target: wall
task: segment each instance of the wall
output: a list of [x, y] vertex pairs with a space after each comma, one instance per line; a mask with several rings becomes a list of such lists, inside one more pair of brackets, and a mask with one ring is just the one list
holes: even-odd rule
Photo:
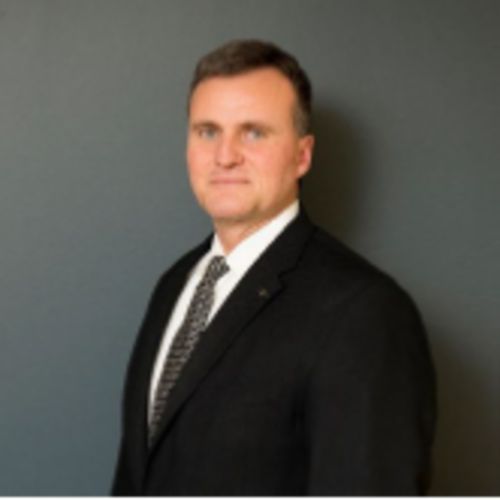
[[107, 493], [114, 463], [119, 431], [119, 400], [126, 361], [153, 284], [164, 268], [208, 233], [210, 224], [192, 199], [184, 171], [185, 97], [193, 65], [204, 52], [233, 37], [271, 38], [299, 57], [315, 82], [318, 146], [314, 169], [305, 186], [304, 200], [314, 218], [393, 275], [414, 295], [426, 320], [439, 372], [441, 417], [435, 453], [434, 494], [461, 495], [500, 494], [498, 470], [499, 456], [499, 222], [498, 108], [500, 3], [495, 0], [286, 0], [255, 0], [243, 3], [226, 0], [0, 0], [0, 400], [0, 495], [90, 495]]

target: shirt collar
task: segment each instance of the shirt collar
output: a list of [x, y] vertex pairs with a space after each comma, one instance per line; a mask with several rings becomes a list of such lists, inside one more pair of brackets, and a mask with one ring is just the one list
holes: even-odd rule
[[[299, 214], [299, 202], [296, 200], [263, 227], [249, 236], [233, 249], [226, 257], [226, 261], [232, 274], [233, 271], [239, 275], [243, 275], [267, 248], [283, 231], [288, 224]], [[223, 247], [217, 235], [213, 238], [210, 255], [224, 255]]]

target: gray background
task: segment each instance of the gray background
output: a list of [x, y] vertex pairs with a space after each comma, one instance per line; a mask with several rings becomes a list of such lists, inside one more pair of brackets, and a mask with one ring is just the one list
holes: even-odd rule
[[299, 57], [315, 84], [318, 146], [314, 169], [305, 186], [305, 200], [313, 217], [399, 280], [414, 296], [426, 321], [439, 372], [441, 417], [435, 453], [434, 494], [499, 494], [499, 281], [500, 277], [498, 119], [500, 1], [494, 0], [250, 0], [0, 0], [0, 495], [94, 495], [108, 492], [119, 434], [119, 401], [126, 361], [152, 287], [162, 271], [209, 232], [210, 225], [191, 197], [185, 174], [184, 157], [186, 89], [194, 63], [204, 52], [233, 37], [260, 37], [276, 41]]

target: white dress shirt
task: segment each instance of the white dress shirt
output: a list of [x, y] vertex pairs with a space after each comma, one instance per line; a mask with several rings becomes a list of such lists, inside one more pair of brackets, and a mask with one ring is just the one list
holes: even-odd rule
[[225, 256], [229, 271], [218, 280], [215, 286], [215, 292], [214, 302], [207, 321], [207, 326], [230, 294], [249, 269], [272, 242], [282, 233], [285, 228], [299, 214], [299, 201], [295, 201], [263, 227], [248, 237], [243, 241], [226, 256], [218, 236], [214, 236], [210, 251], [204, 255], [192, 270], [184, 288], [178, 299], [165, 331], [157, 357], [152, 377], [150, 389], [150, 410], [152, 405], [157, 385], [172, 342], [183, 321], [197, 285], [201, 280], [212, 257], [219, 255]]

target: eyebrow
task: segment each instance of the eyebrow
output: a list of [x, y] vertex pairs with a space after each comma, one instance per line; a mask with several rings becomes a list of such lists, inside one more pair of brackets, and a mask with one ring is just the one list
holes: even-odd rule
[[196, 130], [202, 129], [205, 128], [210, 128], [218, 130], [222, 129], [221, 128], [218, 124], [212, 121], [206, 120], [207, 121], [202, 121], [193, 123], [190, 128]]
[[240, 124], [241, 128], [245, 129], [249, 129], [254, 128], [261, 129], [267, 132], [271, 132], [274, 131], [274, 127], [266, 123], [257, 121], [247, 121]]
[[[241, 129], [246, 130], [250, 129], [255, 128], [263, 130], [267, 132], [271, 132], [275, 130], [275, 128], [267, 123], [256, 120], [250, 120], [241, 123], [236, 126]], [[209, 120], [204, 120], [192, 123], [190, 128], [194, 130], [198, 130], [202, 129], [207, 128], [218, 130], [222, 130], [222, 126], [213, 121]]]

